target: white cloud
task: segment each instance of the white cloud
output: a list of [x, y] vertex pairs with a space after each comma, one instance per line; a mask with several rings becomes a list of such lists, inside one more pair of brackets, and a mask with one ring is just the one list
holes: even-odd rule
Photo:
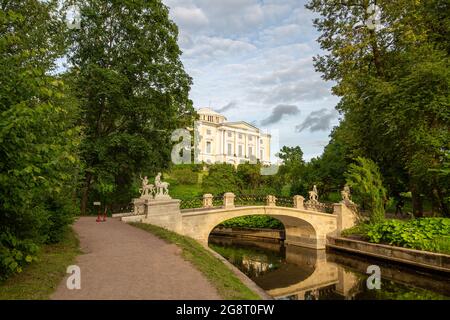
[[196, 7], [175, 7], [170, 11], [172, 17], [178, 25], [182, 30], [189, 30], [196, 29], [207, 26], [209, 22], [207, 17], [201, 9]]
[[[318, 73], [314, 70], [312, 58], [321, 51], [315, 40], [319, 35], [312, 25], [312, 19], [316, 16], [304, 7], [305, 0], [163, 0], [170, 8], [170, 15], [180, 28], [179, 44], [183, 52], [182, 59], [187, 71], [193, 78], [194, 84], [191, 91], [191, 97], [196, 107], [207, 106], [222, 110], [230, 120], [243, 120], [259, 124], [265, 119], [265, 125], [273, 129], [278, 129], [280, 134], [280, 145], [301, 146], [307, 159], [321, 154], [324, 143], [311, 145], [310, 141], [328, 141], [329, 127], [337, 121], [336, 117], [327, 111], [323, 114], [313, 114], [323, 109], [332, 110], [339, 99], [331, 95], [331, 84], [323, 81]], [[310, 123], [309, 130], [296, 131], [296, 126], [305, 123], [305, 119]], [[275, 106], [279, 106], [280, 112], [273, 114]], [[325, 131], [316, 131], [318, 127]], [[283, 113], [284, 108], [289, 111]]]
[[209, 59], [217, 58], [218, 56], [231, 55], [238, 55], [250, 51], [257, 49], [255, 46], [249, 43], [242, 41], [223, 38], [217, 37], [213, 37], [201, 36], [196, 39], [195, 43], [190, 45], [189, 48], [184, 50], [184, 58], [189, 59], [193, 58], [205, 62]]

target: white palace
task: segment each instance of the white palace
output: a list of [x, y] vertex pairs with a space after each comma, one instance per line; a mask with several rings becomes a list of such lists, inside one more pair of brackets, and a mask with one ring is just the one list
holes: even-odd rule
[[248, 162], [254, 163], [258, 160], [264, 165], [270, 165], [270, 151], [271, 135], [264, 133], [258, 128], [250, 124], [243, 121], [233, 122], [227, 122], [227, 118], [221, 114], [216, 112], [209, 108], [202, 108], [197, 111], [200, 117], [197, 125], [200, 138], [198, 144], [199, 148], [198, 161], [208, 163], [228, 163], [236, 165]]

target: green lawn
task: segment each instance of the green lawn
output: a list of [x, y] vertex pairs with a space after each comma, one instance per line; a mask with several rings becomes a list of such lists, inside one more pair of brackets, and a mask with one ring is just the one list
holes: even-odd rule
[[221, 297], [228, 300], [256, 300], [261, 298], [241, 282], [232, 271], [210, 252], [193, 239], [179, 235], [175, 233], [153, 225], [138, 223], [130, 223], [130, 225], [140, 228], [151, 233], [168, 242], [173, 243], [181, 248], [185, 259], [193, 264], [197, 269], [203, 273], [206, 277], [216, 288]]
[[38, 257], [38, 261], [34, 262], [25, 268], [22, 272], [11, 277], [4, 282], [0, 284], [0, 300], [44, 300], [49, 298], [65, 275], [67, 266], [72, 265], [75, 261], [76, 256], [80, 254], [79, 243], [74, 231], [71, 228], [66, 234], [63, 240], [57, 244], [43, 246]]
[[198, 197], [202, 197], [202, 187], [199, 185], [179, 185], [173, 184], [170, 189], [170, 193], [171, 197], [175, 199], [188, 200]]

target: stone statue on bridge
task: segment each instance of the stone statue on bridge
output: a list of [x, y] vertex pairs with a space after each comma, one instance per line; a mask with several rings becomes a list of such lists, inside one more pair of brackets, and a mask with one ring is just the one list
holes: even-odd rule
[[352, 200], [351, 199], [351, 194], [350, 187], [346, 184], [341, 192], [342, 200], [343, 203], [349, 204], [353, 204]]
[[318, 191], [316, 185], [314, 185], [312, 191], [309, 191], [309, 201], [314, 202], [318, 202]]

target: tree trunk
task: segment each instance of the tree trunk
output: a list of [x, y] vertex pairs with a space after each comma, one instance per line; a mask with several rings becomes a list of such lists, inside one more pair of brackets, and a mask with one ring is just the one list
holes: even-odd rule
[[436, 191], [436, 196], [438, 203], [438, 205], [442, 215], [446, 217], [450, 217], [450, 210], [446, 203], [444, 193], [443, 193], [441, 188], [437, 188]]
[[412, 199], [413, 213], [414, 217], [423, 217], [423, 206], [422, 199], [419, 192], [418, 192], [416, 188], [413, 188], [412, 191]]
[[88, 200], [89, 198], [89, 194], [91, 183], [92, 178], [92, 174], [91, 173], [87, 173], [85, 179], [85, 188], [84, 186], [81, 202], [81, 214], [84, 215], [86, 214]]

